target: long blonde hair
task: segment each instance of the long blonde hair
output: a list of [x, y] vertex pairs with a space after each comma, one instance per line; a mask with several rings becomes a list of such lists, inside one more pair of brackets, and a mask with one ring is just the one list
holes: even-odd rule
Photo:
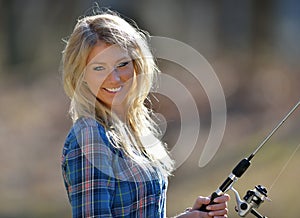
[[[115, 146], [121, 149], [133, 160], [149, 169], [156, 167], [165, 175], [169, 175], [173, 169], [173, 162], [170, 157], [164, 144], [158, 138], [159, 133], [158, 128], [151, 115], [151, 110], [145, 106], [145, 102], [152, 88], [154, 87], [156, 78], [159, 71], [150, 50], [148, 43], [149, 37], [147, 33], [139, 29], [135, 23], [130, 24], [117, 13], [111, 11], [107, 11], [96, 15], [87, 16], [78, 20], [72, 33], [66, 42], [66, 46], [63, 52], [62, 63], [63, 80], [65, 92], [71, 100], [70, 111], [71, 116], [74, 122], [81, 117], [92, 117], [102, 124], [105, 128], [111, 142]], [[112, 45], [117, 45], [126, 50], [132, 59], [134, 66], [134, 70], [133, 85], [127, 96], [128, 108], [125, 121], [121, 121], [113, 114], [109, 108], [95, 98], [84, 81], [84, 73], [88, 56], [91, 50], [99, 40], [101, 40]]]

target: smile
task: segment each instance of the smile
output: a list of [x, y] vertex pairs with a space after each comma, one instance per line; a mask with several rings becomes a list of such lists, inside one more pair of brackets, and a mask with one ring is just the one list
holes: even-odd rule
[[114, 88], [105, 88], [103, 89], [110, 93], [115, 93], [119, 92], [122, 88], [122, 86]]

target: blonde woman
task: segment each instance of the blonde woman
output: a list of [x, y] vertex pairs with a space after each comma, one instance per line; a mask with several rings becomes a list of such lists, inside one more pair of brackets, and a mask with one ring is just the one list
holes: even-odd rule
[[[72, 211], [73, 217], [166, 217], [166, 203], [167, 179], [173, 169], [173, 162], [164, 145], [157, 137], [159, 132], [152, 118], [150, 110], [144, 105], [150, 90], [155, 84], [155, 78], [159, 71], [151, 54], [147, 41], [147, 34], [137, 28], [136, 24], [131, 24], [114, 12], [108, 11], [79, 19], [72, 33], [68, 39], [63, 54], [63, 78], [65, 91], [71, 100], [70, 113], [73, 120], [73, 125], [67, 137], [63, 148], [62, 163], [63, 176]], [[177, 217], [227, 217], [227, 203], [229, 196], [225, 195], [215, 199], [216, 204], [210, 206], [210, 212], [203, 212], [198, 210], [202, 204], [209, 204], [209, 198], [197, 197], [194, 206], [182, 213]]]

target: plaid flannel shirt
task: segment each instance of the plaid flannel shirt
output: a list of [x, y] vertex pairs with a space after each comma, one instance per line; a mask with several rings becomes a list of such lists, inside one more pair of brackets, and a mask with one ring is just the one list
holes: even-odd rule
[[62, 172], [67, 192], [72, 209], [72, 218], [84, 217], [165, 217], [165, 206], [167, 186], [167, 179], [154, 170], [149, 173], [126, 156], [123, 151], [114, 147], [110, 144], [103, 127], [97, 122], [90, 118], [80, 118], [75, 123], [71, 129], [67, 137], [63, 148], [62, 161]]

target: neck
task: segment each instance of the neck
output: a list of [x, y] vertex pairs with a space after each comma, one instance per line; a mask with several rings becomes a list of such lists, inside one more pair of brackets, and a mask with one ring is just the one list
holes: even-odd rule
[[128, 107], [124, 105], [115, 105], [112, 110], [112, 114], [113, 112], [121, 121], [125, 123], [127, 118], [126, 116], [127, 116]]

